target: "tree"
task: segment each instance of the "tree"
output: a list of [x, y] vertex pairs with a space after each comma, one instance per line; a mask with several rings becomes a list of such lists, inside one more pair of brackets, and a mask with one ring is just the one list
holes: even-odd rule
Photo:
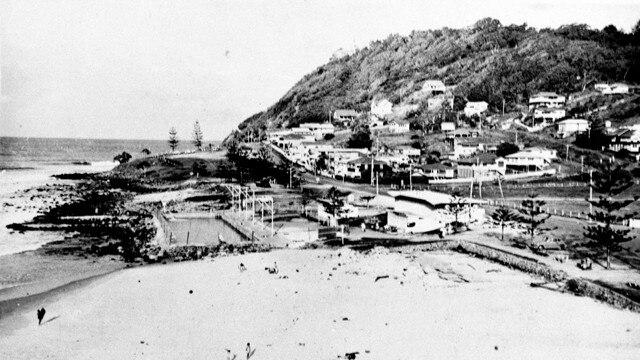
[[194, 124], [193, 134], [193, 139], [192, 141], [194, 145], [197, 149], [199, 151], [201, 151], [203, 142], [203, 135], [198, 119]]
[[504, 143], [499, 144], [496, 151], [496, 155], [499, 157], [504, 157], [511, 154], [518, 152], [520, 150], [518, 146], [515, 144], [506, 142], [502, 142]]
[[309, 191], [305, 191], [303, 190], [301, 195], [300, 202], [303, 208], [303, 212], [306, 216], [306, 207], [313, 199], [313, 198]]
[[200, 160], [193, 162], [192, 169], [192, 173], [197, 177], [208, 174], [207, 173], [207, 167], [206, 163]]
[[370, 131], [366, 128], [362, 128], [353, 133], [347, 142], [347, 148], [370, 148], [373, 142]]
[[536, 232], [541, 232], [547, 230], [540, 227], [550, 218], [551, 214], [544, 214], [542, 207], [547, 204], [545, 201], [537, 199], [538, 194], [529, 194], [527, 199], [523, 200], [521, 203], [521, 207], [518, 211], [523, 215], [519, 217], [519, 221], [526, 225], [526, 229], [525, 233], [529, 235], [531, 244], [533, 243]]
[[141, 153], [146, 156], [148, 156], [152, 153], [151, 152], [148, 148], [143, 148], [145, 149], [142, 149]]
[[327, 200], [323, 205], [326, 211], [327, 212], [332, 214], [337, 219], [337, 212], [344, 206], [343, 193], [335, 187], [331, 187], [327, 192], [325, 196]]
[[501, 229], [501, 241], [504, 241], [504, 229], [507, 222], [514, 221], [519, 221], [519, 216], [515, 213], [506, 207], [505, 206], [501, 206], [489, 216], [496, 222], [500, 223]]
[[454, 191], [451, 195], [449, 206], [451, 212], [454, 216], [455, 220], [454, 227], [454, 231], [457, 231], [457, 227], [459, 226], [459, 215], [464, 211], [464, 207], [467, 202], [467, 199], [463, 197], [459, 191]]
[[630, 173], [612, 162], [604, 162], [598, 171], [593, 174], [593, 180], [591, 186], [595, 192], [602, 194], [598, 199], [586, 200], [592, 205], [600, 209], [595, 211], [588, 216], [596, 223], [585, 227], [585, 237], [593, 240], [589, 245], [602, 249], [606, 252], [607, 269], [610, 269], [610, 260], [611, 252], [620, 250], [620, 243], [630, 241], [634, 237], [628, 236], [631, 230], [622, 228], [614, 229], [612, 225], [622, 222], [634, 216], [634, 213], [622, 213], [623, 209], [638, 199], [638, 196], [631, 199], [613, 199], [613, 196], [618, 195], [633, 184], [633, 179]]
[[179, 140], [177, 136], [177, 132], [175, 128], [173, 127], [172, 127], [169, 132], [169, 138], [168, 142], [172, 152], [174, 152], [178, 146], [179, 142]]
[[122, 153], [115, 156], [113, 160], [116, 161], [117, 161], [121, 164], [129, 162], [132, 157], [129, 153], [125, 152], [122, 152]]

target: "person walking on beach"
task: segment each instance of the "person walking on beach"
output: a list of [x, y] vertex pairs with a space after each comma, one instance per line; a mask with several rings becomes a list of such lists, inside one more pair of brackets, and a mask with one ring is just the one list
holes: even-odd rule
[[39, 324], [40, 326], [46, 312], [47, 311], [43, 308], [42, 308], [37, 310], [37, 316]]

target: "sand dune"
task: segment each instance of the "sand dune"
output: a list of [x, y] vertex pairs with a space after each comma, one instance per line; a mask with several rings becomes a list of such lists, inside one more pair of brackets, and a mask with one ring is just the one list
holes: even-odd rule
[[[531, 277], [496, 265], [458, 254], [401, 255], [381, 250], [365, 255], [349, 250], [284, 250], [162, 266], [149, 266], [121, 271], [37, 304], [0, 321], [0, 359], [177, 359], [227, 359], [227, 348], [244, 360], [247, 341], [256, 351], [253, 359], [343, 359], [346, 353], [358, 352], [356, 359], [632, 359], [640, 353], [640, 315], [615, 309], [588, 299], [529, 286]], [[42, 305], [48, 310], [44, 325], [37, 326], [36, 309]], [[276, 262], [279, 274], [269, 274], [264, 268]], [[245, 264], [247, 271], [239, 271], [240, 261]]]

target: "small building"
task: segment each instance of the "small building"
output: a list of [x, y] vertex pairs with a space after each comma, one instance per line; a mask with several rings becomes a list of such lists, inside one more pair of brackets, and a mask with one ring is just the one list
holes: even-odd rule
[[334, 134], [335, 129], [333, 124], [327, 123], [304, 123], [299, 126], [299, 128], [310, 132], [314, 135], [316, 139], [322, 139], [325, 135], [330, 134]]
[[563, 107], [565, 104], [566, 98], [553, 92], [540, 92], [533, 95], [529, 100], [529, 108], [530, 110], [534, 109], [538, 107], [548, 107], [552, 108]]
[[566, 111], [564, 108], [554, 107], [541, 106], [535, 108], [533, 115], [534, 119], [541, 119], [546, 122], [550, 122], [552, 123], [557, 121], [566, 117]]
[[481, 102], [467, 102], [464, 109], [464, 114], [468, 117], [474, 116], [475, 115], [479, 116], [483, 113], [487, 111], [488, 107], [488, 103], [484, 101], [479, 101]]
[[386, 126], [391, 133], [402, 133], [409, 132], [410, 130], [410, 125], [408, 121], [402, 120], [393, 120], [389, 122], [388, 122]]
[[440, 125], [441, 129], [441, 132], [445, 134], [453, 133], [456, 129], [455, 123], [453, 122], [442, 122]]
[[446, 90], [446, 86], [445, 85], [442, 81], [438, 80], [426, 80], [424, 84], [423, 83], [422, 91], [427, 92], [428, 92], [432, 95], [437, 95], [444, 94]]
[[445, 165], [446, 164], [435, 163], [437, 164], [426, 164], [421, 167], [423, 173], [426, 178], [433, 179], [451, 179], [456, 178], [456, 170], [454, 167]]
[[355, 110], [347, 109], [339, 109], [333, 112], [333, 119], [336, 124], [348, 124], [355, 120], [357, 118], [358, 114]]
[[[388, 212], [388, 225], [397, 228], [399, 232], [408, 233], [423, 233], [436, 231], [455, 221], [455, 216], [451, 213], [450, 208], [455, 201], [455, 198], [447, 194], [430, 191], [389, 191], [389, 195], [393, 196], [394, 200], [393, 210]], [[458, 214], [458, 221], [463, 222], [468, 222], [483, 221], [485, 214], [484, 210], [473, 205], [484, 202], [479, 200], [464, 198], [464, 210]]]
[[595, 90], [600, 91], [603, 95], [620, 94], [627, 94], [631, 91], [629, 85], [622, 83], [607, 84], [603, 83], [599, 83], [594, 85]]
[[568, 119], [557, 122], [558, 129], [556, 135], [556, 136], [560, 138], [565, 138], [574, 134], [579, 134], [585, 132], [590, 128], [589, 121], [584, 119]]
[[557, 152], [558, 151], [544, 148], [535, 147], [524, 149], [516, 153], [508, 155], [504, 158], [506, 167], [518, 171], [532, 171], [543, 170], [547, 168], [557, 156]]
[[623, 128], [610, 132], [612, 133], [607, 134], [608, 142], [608, 149], [612, 151], [618, 151], [625, 150], [632, 154], [638, 154], [640, 151], [640, 131], [635, 130], [632, 128]]

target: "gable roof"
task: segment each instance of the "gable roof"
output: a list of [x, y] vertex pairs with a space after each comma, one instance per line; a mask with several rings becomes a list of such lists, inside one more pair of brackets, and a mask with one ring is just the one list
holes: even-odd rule
[[334, 111], [334, 116], [358, 116], [358, 114], [355, 110], [347, 109], [339, 109]]

